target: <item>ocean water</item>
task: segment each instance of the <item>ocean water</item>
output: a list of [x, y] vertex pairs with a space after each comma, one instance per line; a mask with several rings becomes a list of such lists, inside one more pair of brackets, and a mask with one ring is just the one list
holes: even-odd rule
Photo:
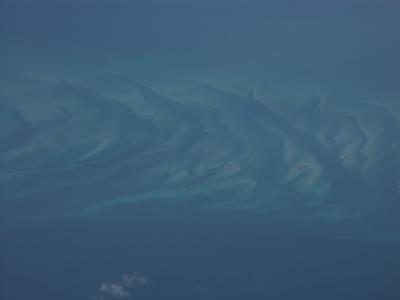
[[400, 257], [400, 81], [398, 75], [400, 46], [398, 4], [390, 1], [255, 1], [225, 0], [211, 1], [111, 0], [51, 1], [3, 0], [1, 34], [0, 170], [1, 244], [0, 294], [2, 299], [88, 299], [97, 300], [120, 299], [277, 299], [399, 299]]

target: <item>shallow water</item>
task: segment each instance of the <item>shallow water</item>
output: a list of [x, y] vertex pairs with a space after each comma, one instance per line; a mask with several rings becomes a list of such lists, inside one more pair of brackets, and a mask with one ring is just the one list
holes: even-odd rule
[[400, 201], [400, 107], [397, 71], [400, 41], [395, 33], [400, 24], [395, 14], [397, 4], [374, 1], [306, 1], [302, 3], [221, 1], [217, 3], [140, 1], [38, 1], [34, 3], [20, 0], [3, 2], [3, 20], [0, 124], [2, 235], [2, 254], [1, 289], [5, 299], [321, 299], [397, 299], [400, 295], [396, 282], [400, 272], [400, 224], [398, 220]]

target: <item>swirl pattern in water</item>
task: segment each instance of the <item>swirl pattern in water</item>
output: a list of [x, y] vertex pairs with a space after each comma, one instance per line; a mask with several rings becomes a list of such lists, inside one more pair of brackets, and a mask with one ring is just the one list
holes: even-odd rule
[[257, 92], [237, 93], [199, 82], [181, 79], [172, 79], [140, 74], [109, 75], [75, 84], [62, 80], [50, 82], [32, 80], [15, 74], [7, 73], [3, 75], [4, 87], [1, 109], [1, 173], [3, 204], [10, 222], [61, 215], [80, 216], [103, 213], [122, 205], [131, 210], [137, 202], [154, 201], [171, 204], [188, 204], [210, 206], [265, 214], [266, 218], [298, 223], [339, 224], [350, 222], [377, 224], [384, 218], [390, 219], [399, 206], [400, 144], [399, 113], [392, 107], [369, 102], [353, 101], [332, 106], [317, 94], [304, 101], [297, 101], [286, 111], [273, 109], [268, 100], [258, 96]]

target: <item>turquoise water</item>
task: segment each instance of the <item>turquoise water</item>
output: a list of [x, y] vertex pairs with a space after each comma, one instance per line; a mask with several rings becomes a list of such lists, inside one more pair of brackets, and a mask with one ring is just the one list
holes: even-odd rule
[[239, 1], [198, 2], [148, 1], [18, 1], [3, 2], [3, 17], [0, 125], [2, 236], [1, 291], [5, 299], [266, 299], [398, 299], [400, 292], [395, 280], [400, 276], [400, 225], [398, 219], [400, 200], [400, 107], [397, 71], [399, 67], [396, 4], [374, 1], [243, 2]]

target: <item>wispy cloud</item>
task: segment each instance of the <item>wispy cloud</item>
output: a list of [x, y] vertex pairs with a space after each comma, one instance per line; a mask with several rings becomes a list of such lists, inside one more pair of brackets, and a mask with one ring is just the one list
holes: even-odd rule
[[116, 282], [103, 282], [100, 286], [98, 290], [98, 295], [95, 297], [91, 297], [89, 298], [95, 300], [118, 299], [127, 298], [132, 296], [133, 290], [139, 288], [143, 287], [147, 285], [151, 282], [150, 278], [140, 273], [135, 273], [131, 274], [123, 274], [122, 279]]
[[119, 283], [115, 283], [103, 282], [99, 290], [102, 293], [107, 294], [113, 297], [118, 298], [125, 298], [131, 296], [131, 294], [127, 291], [123, 285]]
[[134, 287], [132, 288], [140, 287], [146, 285], [151, 282], [150, 278], [146, 277], [143, 275], [139, 273], [135, 273], [132, 275], [126, 274], [122, 276], [124, 286], [129, 287]]

